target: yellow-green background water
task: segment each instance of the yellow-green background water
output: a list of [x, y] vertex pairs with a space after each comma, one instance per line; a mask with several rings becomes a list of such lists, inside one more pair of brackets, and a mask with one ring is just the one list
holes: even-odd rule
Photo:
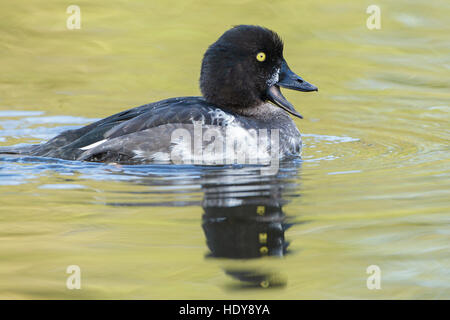
[[[316, 93], [283, 92], [306, 119], [295, 121], [304, 136], [303, 162], [289, 178], [292, 190], [282, 210], [295, 224], [285, 232], [291, 254], [242, 261], [210, 258], [202, 225], [202, 202], [206, 190], [203, 172], [151, 168], [135, 171], [113, 166], [7, 158], [0, 160], [0, 298], [75, 299], [83, 298], [282, 299], [327, 298], [450, 299], [449, 131], [450, 3], [444, 0], [422, 1], [207, 1], [17, 1], [0, 1], [0, 145], [41, 142], [68, 127], [79, 126], [134, 106], [174, 96], [199, 95], [198, 82], [202, 52], [226, 30], [236, 24], [259, 24], [277, 31], [285, 41], [284, 56], [293, 70], [321, 89]], [[276, 271], [284, 285], [266, 288], [242, 286], [223, 271], [229, 267]], [[66, 289], [66, 267], [77, 264], [82, 271], [81, 290]], [[71, 3], [81, 7], [81, 30], [66, 29], [66, 9]], [[381, 30], [368, 30], [366, 8], [373, 3], [381, 7]], [[366, 285], [368, 265], [378, 265], [381, 270], [381, 290], [369, 290]], [[219, 182], [244, 169], [229, 170]]]

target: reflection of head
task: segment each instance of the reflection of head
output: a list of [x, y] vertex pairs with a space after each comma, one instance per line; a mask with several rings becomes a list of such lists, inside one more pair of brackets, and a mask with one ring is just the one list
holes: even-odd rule
[[205, 213], [203, 217], [203, 228], [207, 240], [207, 244], [213, 257], [223, 257], [237, 259], [256, 258], [266, 256], [283, 256], [286, 252], [288, 244], [284, 238], [284, 232], [287, 227], [284, 223], [284, 215], [282, 211], [281, 205], [273, 206], [248, 204], [250, 205], [246, 205], [227, 207], [204, 207]]

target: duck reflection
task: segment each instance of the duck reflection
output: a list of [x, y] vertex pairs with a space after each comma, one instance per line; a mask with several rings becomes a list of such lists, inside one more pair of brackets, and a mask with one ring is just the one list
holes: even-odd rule
[[210, 185], [204, 186], [205, 196], [202, 206], [204, 210], [202, 226], [207, 240], [207, 244], [213, 257], [240, 259], [257, 258], [265, 256], [282, 256], [286, 253], [287, 245], [284, 238], [284, 233], [286, 229], [285, 216], [282, 210], [282, 203], [279, 186], [265, 185], [261, 183], [222, 185], [214, 186]]
[[[285, 240], [285, 231], [293, 224], [287, 223], [283, 207], [288, 201], [283, 197], [288, 193], [294, 197], [295, 182], [298, 166], [292, 164], [289, 166], [285, 165], [277, 175], [265, 175], [257, 170], [240, 171], [239, 174], [229, 176], [225, 179], [221, 178], [221, 173], [209, 174], [202, 186], [204, 193], [202, 204], [204, 212], [202, 219], [202, 225], [210, 253], [206, 256], [214, 258], [243, 259], [255, 259], [269, 256], [282, 257], [286, 255], [288, 251], [289, 242]], [[241, 268], [225, 268], [225, 272], [232, 277], [241, 281], [243, 286], [269, 287], [286, 285], [286, 278], [272, 271], [252, 270]]]
[[[291, 226], [282, 208], [292, 197], [298, 197], [298, 172], [300, 168], [300, 162], [280, 163], [280, 170], [275, 174], [267, 174], [259, 167], [222, 167], [212, 168], [190, 167], [183, 171], [183, 179], [163, 179], [158, 173], [158, 179], [146, 178], [137, 183], [154, 186], [175, 185], [178, 193], [183, 185], [190, 186], [200, 186], [203, 198], [200, 205], [203, 209], [202, 226], [209, 251], [205, 257], [209, 259], [216, 259], [220, 263], [228, 261], [243, 262], [233, 263], [233, 267], [223, 267], [226, 274], [239, 281], [238, 287], [258, 287], [262, 288], [284, 286], [287, 280], [281, 273], [273, 270], [264, 270], [256, 265], [249, 267], [244, 261], [254, 261], [266, 257], [284, 257], [288, 252], [289, 243], [285, 238], [285, 231]], [[198, 201], [186, 199], [171, 202], [114, 204], [119, 205], [174, 206], [199, 205]]]

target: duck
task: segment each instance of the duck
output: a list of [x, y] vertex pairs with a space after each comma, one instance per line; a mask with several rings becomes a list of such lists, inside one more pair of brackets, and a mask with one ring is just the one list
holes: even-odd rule
[[[73, 160], [122, 164], [139, 164], [167, 162], [180, 163], [215, 164], [242, 159], [287, 158], [300, 156], [302, 142], [301, 135], [291, 116], [303, 118], [282, 94], [280, 88], [307, 92], [318, 91], [317, 87], [305, 80], [290, 69], [283, 55], [284, 44], [280, 36], [268, 28], [252, 25], [237, 25], [226, 31], [205, 52], [202, 60], [199, 83], [202, 96], [192, 96], [171, 98], [147, 104], [123, 111], [77, 129], [65, 131], [45, 143], [24, 147], [7, 149], [0, 152]], [[227, 146], [236, 152], [228, 152]]]

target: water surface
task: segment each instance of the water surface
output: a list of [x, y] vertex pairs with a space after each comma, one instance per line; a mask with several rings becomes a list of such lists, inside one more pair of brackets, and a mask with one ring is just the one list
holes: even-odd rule
[[[223, 31], [238, 23], [261, 24], [278, 31], [285, 40], [285, 56], [293, 70], [321, 89], [317, 95], [283, 91], [305, 118], [296, 122], [304, 137], [302, 161], [283, 163], [277, 175], [265, 175], [255, 166], [198, 167], [192, 166], [123, 166], [77, 162], [31, 157], [0, 156], [0, 296], [4, 298], [157, 298], [290, 299], [313, 298], [395, 298], [450, 299], [449, 131], [450, 7], [447, 1], [377, 1], [382, 11], [382, 29], [369, 31], [366, 27], [368, 1], [337, 3], [330, 1], [227, 1], [223, 3], [203, 1], [135, 2], [123, 1], [78, 1], [82, 14], [81, 30], [66, 29], [66, 6], [58, 1], [26, 1], [0, 2], [0, 145], [42, 142], [64, 130], [74, 128], [131, 107], [174, 96], [198, 95], [199, 66], [204, 51]], [[82, 273], [82, 290], [66, 289], [66, 267], [78, 264]], [[382, 273], [380, 291], [366, 288], [367, 266], [378, 265]]]

